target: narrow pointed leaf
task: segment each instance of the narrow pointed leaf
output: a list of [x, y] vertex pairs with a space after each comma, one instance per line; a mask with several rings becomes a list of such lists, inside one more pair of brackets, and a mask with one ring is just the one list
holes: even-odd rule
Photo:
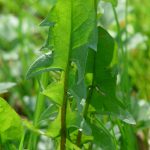
[[28, 79], [32, 77], [34, 77], [44, 72], [52, 71], [57, 70], [61, 70], [58, 68], [54, 68], [48, 67], [52, 64], [53, 60], [53, 57], [52, 52], [50, 52], [43, 54], [43, 55], [36, 59], [33, 63], [29, 68], [27, 72], [26, 77]]

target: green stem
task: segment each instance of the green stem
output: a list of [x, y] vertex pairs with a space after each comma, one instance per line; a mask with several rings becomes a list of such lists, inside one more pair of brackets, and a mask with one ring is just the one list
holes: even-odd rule
[[[66, 123], [66, 119], [67, 107], [67, 100], [68, 84], [69, 72], [70, 60], [70, 56], [71, 54], [70, 53], [71, 49], [72, 45], [71, 47], [72, 42], [71, 37], [71, 33], [70, 35], [70, 45], [68, 54], [68, 58], [66, 59], [68, 59], [66, 63], [66, 67], [63, 73], [62, 74], [64, 78], [64, 87], [63, 96], [63, 100], [61, 110], [61, 137], [60, 148], [61, 150], [65, 150], [66, 148], [66, 142], [67, 132], [66, 125], [67, 127]], [[72, 26], [71, 29], [72, 30]], [[72, 31], [70, 32], [72, 33]]]
[[[118, 150], [118, 144], [116, 136], [114, 129], [114, 127], [113, 125], [111, 129], [112, 131], [113, 138], [116, 148], [116, 150]], [[114, 124], [112, 119], [110, 115], [109, 117], [111, 122]]]
[[[91, 98], [92, 97], [93, 89], [95, 87], [91, 86], [89, 89], [89, 90], [86, 102], [83, 114], [83, 116], [86, 120], [87, 116], [89, 107]], [[94, 79], [92, 82], [92, 86], [93, 84]]]
[[[36, 104], [35, 114], [34, 118], [34, 122], [33, 123], [36, 128], [38, 125], [40, 116], [43, 110], [45, 101], [44, 102], [45, 96], [40, 93], [39, 93]], [[44, 73], [41, 78], [41, 82], [43, 87], [42, 88], [40, 84], [39, 84], [41, 92], [42, 92], [43, 88], [47, 88], [46, 87], [48, 83], [48, 73]]]
[[126, 27], [125, 27], [126, 41], [125, 48], [127, 52], [127, 47], [128, 33], [127, 29], [128, 21], [128, 0], [126, 0], [125, 9], [125, 23]]
[[[63, 101], [61, 109], [61, 135], [60, 148], [61, 150], [65, 150], [66, 149], [66, 145], [67, 131], [66, 119], [67, 107], [67, 100], [68, 96], [67, 98], [68, 86], [69, 71], [70, 63], [70, 58], [72, 46], [72, 40], [71, 36], [72, 32], [72, 8], [71, 10], [71, 17], [70, 15], [71, 19], [70, 17], [71, 25], [70, 40], [70, 44], [69, 49], [68, 56], [66, 64], [66, 67], [64, 71], [64, 90], [63, 97]], [[71, 3], [71, 9], [72, 7], [72, 1]]]
[[[121, 61], [123, 61], [122, 66], [123, 64], [123, 71], [121, 73], [122, 84], [121, 85], [122, 89], [120, 90], [122, 90], [124, 94], [123, 93], [123, 98], [125, 99], [129, 98], [129, 88], [128, 73], [128, 66], [127, 53], [127, 49], [126, 45], [124, 48], [121, 34], [121, 28], [119, 22], [119, 20], [117, 14], [116, 9], [112, 6], [113, 11], [117, 27], [118, 33], [119, 42], [119, 46], [121, 50]], [[127, 24], [127, 9], [126, 11], [125, 15], [126, 13], [125, 19]], [[126, 39], [127, 37], [127, 30], [126, 32]]]
[[79, 148], [80, 147], [82, 136], [82, 129], [79, 129], [78, 132], [76, 144]]
[[67, 134], [66, 129], [66, 119], [67, 105], [67, 93], [68, 81], [67, 82], [68, 77], [69, 67], [68, 64], [65, 72], [64, 75], [64, 92], [63, 101], [61, 109], [61, 143], [60, 148], [61, 150], [65, 150], [66, 148], [65, 149], [66, 139], [66, 132]]
[[88, 150], [92, 150], [93, 146], [93, 143], [90, 143], [89, 146]]
[[127, 49], [128, 51], [127, 47], [128, 35], [127, 27], [128, 23], [128, 0], [126, 0], [125, 11], [125, 25], [126, 23], [125, 32], [126, 37], [125, 52], [125, 67], [124, 71], [125, 69], [126, 81], [126, 86], [127, 98], [130, 98], [129, 88], [129, 84], [128, 71], [128, 54]]
[[119, 46], [121, 50], [122, 55], [124, 55], [124, 49], [122, 40], [121, 35], [121, 30], [120, 26], [119, 21], [116, 10], [114, 6], [112, 6], [113, 11], [116, 23], [118, 32], [119, 42]]
[[25, 131], [24, 130], [21, 140], [19, 147], [19, 150], [23, 150], [24, 148], [23, 147], [25, 135]]
[[[44, 108], [45, 98], [45, 96], [40, 93], [39, 92], [37, 99], [36, 105], [34, 118], [33, 125], [36, 127], [38, 127], [39, 119], [42, 112]], [[37, 144], [37, 140], [38, 136], [34, 133], [31, 133], [29, 141], [29, 148], [30, 150], [34, 149], [33, 150], [35, 149]], [[43, 75], [42, 73], [41, 82], [44, 88], [47, 86], [48, 82], [48, 73], [44, 73]], [[42, 90], [42, 87], [39, 88]], [[41, 86], [40, 84], [39, 86]]]

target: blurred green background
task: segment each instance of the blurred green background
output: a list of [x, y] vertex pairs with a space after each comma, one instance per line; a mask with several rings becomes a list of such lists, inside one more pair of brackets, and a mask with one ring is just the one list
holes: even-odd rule
[[[15, 109], [21, 116], [32, 120], [35, 106], [36, 94], [38, 90], [37, 83], [33, 80], [28, 81], [24, 79], [28, 68], [35, 58], [42, 53], [40, 50], [47, 37], [48, 29], [39, 26], [40, 22], [45, 18], [52, 4], [56, 0], [0, 0], [0, 96], [6, 99]], [[150, 148], [149, 136], [150, 137], [149, 131], [150, 125], [150, 26], [150, 4], [149, 0], [133, 0], [128, 2], [127, 17], [128, 21], [126, 25], [125, 14], [125, 0], [119, 0], [117, 8], [116, 8], [120, 26], [121, 26], [121, 35], [123, 43], [127, 51], [127, 65], [123, 66], [123, 61], [119, 51], [119, 72], [124, 72], [121, 70], [127, 70], [128, 76], [128, 83], [129, 99], [126, 100], [137, 123], [135, 130], [137, 134], [137, 138], [139, 142], [139, 146], [142, 150]], [[98, 24], [106, 28], [117, 41], [117, 29], [113, 13], [110, 4], [101, 1], [98, 8], [99, 16]], [[122, 84], [125, 84], [120, 73], [118, 76], [118, 95], [123, 95], [121, 88]], [[125, 29], [127, 29], [127, 35], [125, 30]]]

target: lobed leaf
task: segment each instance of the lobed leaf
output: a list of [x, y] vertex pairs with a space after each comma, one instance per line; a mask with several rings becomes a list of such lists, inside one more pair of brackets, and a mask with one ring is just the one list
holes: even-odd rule
[[[134, 124], [135, 124], [135, 122], [133, 118], [127, 110], [123, 103], [119, 100], [117, 99], [116, 94], [116, 78], [117, 74], [115, 70], [114, 70], [117, 60], [115, 47], [115, 43], [113, 39], [106, 30], [100, 27], [99, 26], [98, 32], [99, 30], [98, 38], [99, 36], [98, 43], [97, 52], [91, 51], [89, 51], [87, 69], [87, 73], [93, 73], [93, 84], [94, 82], [91, 101], [91, 105], [96, 109], [96, 112], [101, 113], [110, 114], [116, 117], [117, 117], [127, 123]], [[90, 64], [93, 63], [92, 65]]]

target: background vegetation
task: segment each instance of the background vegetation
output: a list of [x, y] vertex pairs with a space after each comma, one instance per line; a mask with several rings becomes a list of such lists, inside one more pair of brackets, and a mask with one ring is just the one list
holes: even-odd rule
[[[21, 117], [24, 121], [24, 126], [25, 130], [15, 130], [20, 123], [17, 118], [17, 114], [12, 115], [11, 110], [8, 106], [4, 107], [9, 110], [8, 119], [11, 114], [13, 120], [7, 119], [3, 125], [6, 126], [12, 123], [16, 118], [16, 126], [12, 128], [11, 135], [8, 134], [4, 139], [11, 142], [10, 146], [6, 146], [1, 139], [4, 135], [2, 135], [4, 129], [0, 129], [0, 149], [5, 150], [13, 150], [17, 144], [20, 146], [20, 150], [24, 144], [24, 148], [43, 150], [50, 150], [55, 147], [55, 143], [52, 139], [45, 136], [38, 136], [42, 131], [35, 128], [35, 116], [36, 100], [42, 95], [39, 94], [39, 79], [26, 80], [26, 74], [30, 65], [38, 57], [42, 54], [43, 50], [47, 51], [47, 47], [44, 47], [47, 38], [48, 28], [38, 26], [44, 20], [53, 4], [56, 1], [48, 0], [0, 0], [0, 96], [8, 102]], [[106, 29], [115, 40], [118, 51], [118, 67], [114, 70], [118, 72], [117, 79], [117, 96], [122, 99], [129, 111], [133, 119], [126, 122], [131, 122], [135, 125], [129, 125], [113, 118], [102, 118], [104, 127], [108, 129], [116, 145], [115, 149], [128, 150], [146, 150], [150, 149], [150, 135], [149, 131], [150, 123], [150, 51], [150, 32], [149, 28], [150, 22], [150, 12], [149, 14], [150, 5], [149, 0], [142, 0], [142, 5], [140, 0], [134, 0], [127, 2], [124, 0], [119, 0], [119, 1], [116, 7], [112, 7], [111, 3], [104, 1], [100, 1], [98, 7], [98, 25], [99, 25]], [[40, 124], [43, 129], [57, 114], [55, 106], [45, 97], [45, 108], [43, 109], [42, 118]], [[53, 81], [53, 77], [58, 78], [60, 72], [56, 72], [51, 75]], [[23, 142], [19, 143], [10, 140], [19, 138]], [[3, 115], [0, 119], [0, 125], [4, 118], [8, 117]], [[0, 116], [1, 114], [1, 106], [7, 105], [5, 103], [0, 105]], [[58, 127], [53, 127], [54, 135], [58, 133], [54, 129]], [[103, 139], [106, 146], [107, 144], [107, 139]], [[30, 146], [32, 145], [37, 145], [34, 147]], [[134, 124], [134, 119], [137, 124]], [[19, 135], [21, 131], [23, 134]]]

